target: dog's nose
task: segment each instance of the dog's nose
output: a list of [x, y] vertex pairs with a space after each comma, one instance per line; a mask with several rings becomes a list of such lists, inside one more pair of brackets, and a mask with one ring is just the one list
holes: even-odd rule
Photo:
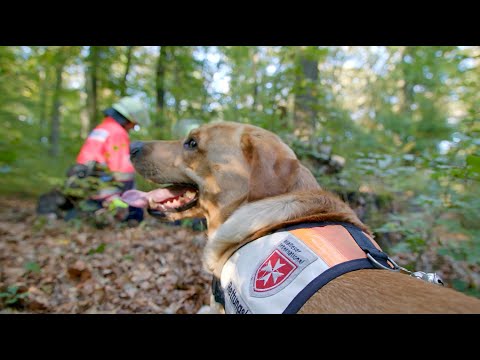
[[134, 158], [140, 154], [144, 145], [144, 143], [139, 141], [135, 141], [137, 142], [133, 142], [130, 146], [130, 157], [133, 158]]

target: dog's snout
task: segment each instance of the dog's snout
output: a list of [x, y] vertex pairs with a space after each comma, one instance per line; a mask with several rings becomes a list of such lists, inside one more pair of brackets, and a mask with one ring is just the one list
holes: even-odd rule
[[135, 142], [133, 142], [130, 146], [130, 157], [133, 158], [134, 158], [140, 154], [143, 148], [144, 144], [143, 142], [137, 141]]

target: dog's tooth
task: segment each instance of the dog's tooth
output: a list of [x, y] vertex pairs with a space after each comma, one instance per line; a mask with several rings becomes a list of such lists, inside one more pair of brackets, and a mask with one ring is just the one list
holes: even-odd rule
[[155, 209], [156, 205], [156, 204], [150, 196], [148, 199], [148, 204], [150, 208]]

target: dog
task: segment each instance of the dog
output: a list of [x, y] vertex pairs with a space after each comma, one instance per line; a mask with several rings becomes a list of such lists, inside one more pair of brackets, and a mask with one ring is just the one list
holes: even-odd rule
[[[151, 215], [164, 220], [173, 221], [185, 218], [205, 218], [207, 223], [207, 240], [202, 258], [205, 269], [213, 274], [211, 313], [327, 313], [331, 314], [420, 313], [480, 313], [480, 300], [447, 287], [422, 280], [398, 265], [380, 249], [367, 225], [363, 224], [352, 209], [338, 197], [322, 188], [308, 168], [301, 164], [293, 150], [274, 133], [253, 125], [226, 121], [206, 124], [192, 130], [183, 140], [138, 142], [131, 144], [130, 153], [133, 165], [141, 176], [159, 185], [158, 189], [148, 192], [132, 190], [124, 194], [123, 200], [133, 206], [146, 208]], [[352, 253], [349, 257], [340, 253]]]

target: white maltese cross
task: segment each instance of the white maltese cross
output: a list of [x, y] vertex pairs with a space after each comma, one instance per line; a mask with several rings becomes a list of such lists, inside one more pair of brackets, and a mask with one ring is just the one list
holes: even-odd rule
[[286, 264], [280, 263], [280, 259], [277, 259], [277, 261], [274, 267], [272, 269], [271, 261], [269, 260], [268, 264], [261, 269], [261, 271], [265, 271], [266, 272], [264, 276], [260, 278], [258, 279], [263, 281], [264, 282], [263, 287], [267, 283], [270, 278], [270, 276], [272, 276], [274, 285], [277, 282], [278, 278], [284, 275], [285, 274], [277, 270]]

